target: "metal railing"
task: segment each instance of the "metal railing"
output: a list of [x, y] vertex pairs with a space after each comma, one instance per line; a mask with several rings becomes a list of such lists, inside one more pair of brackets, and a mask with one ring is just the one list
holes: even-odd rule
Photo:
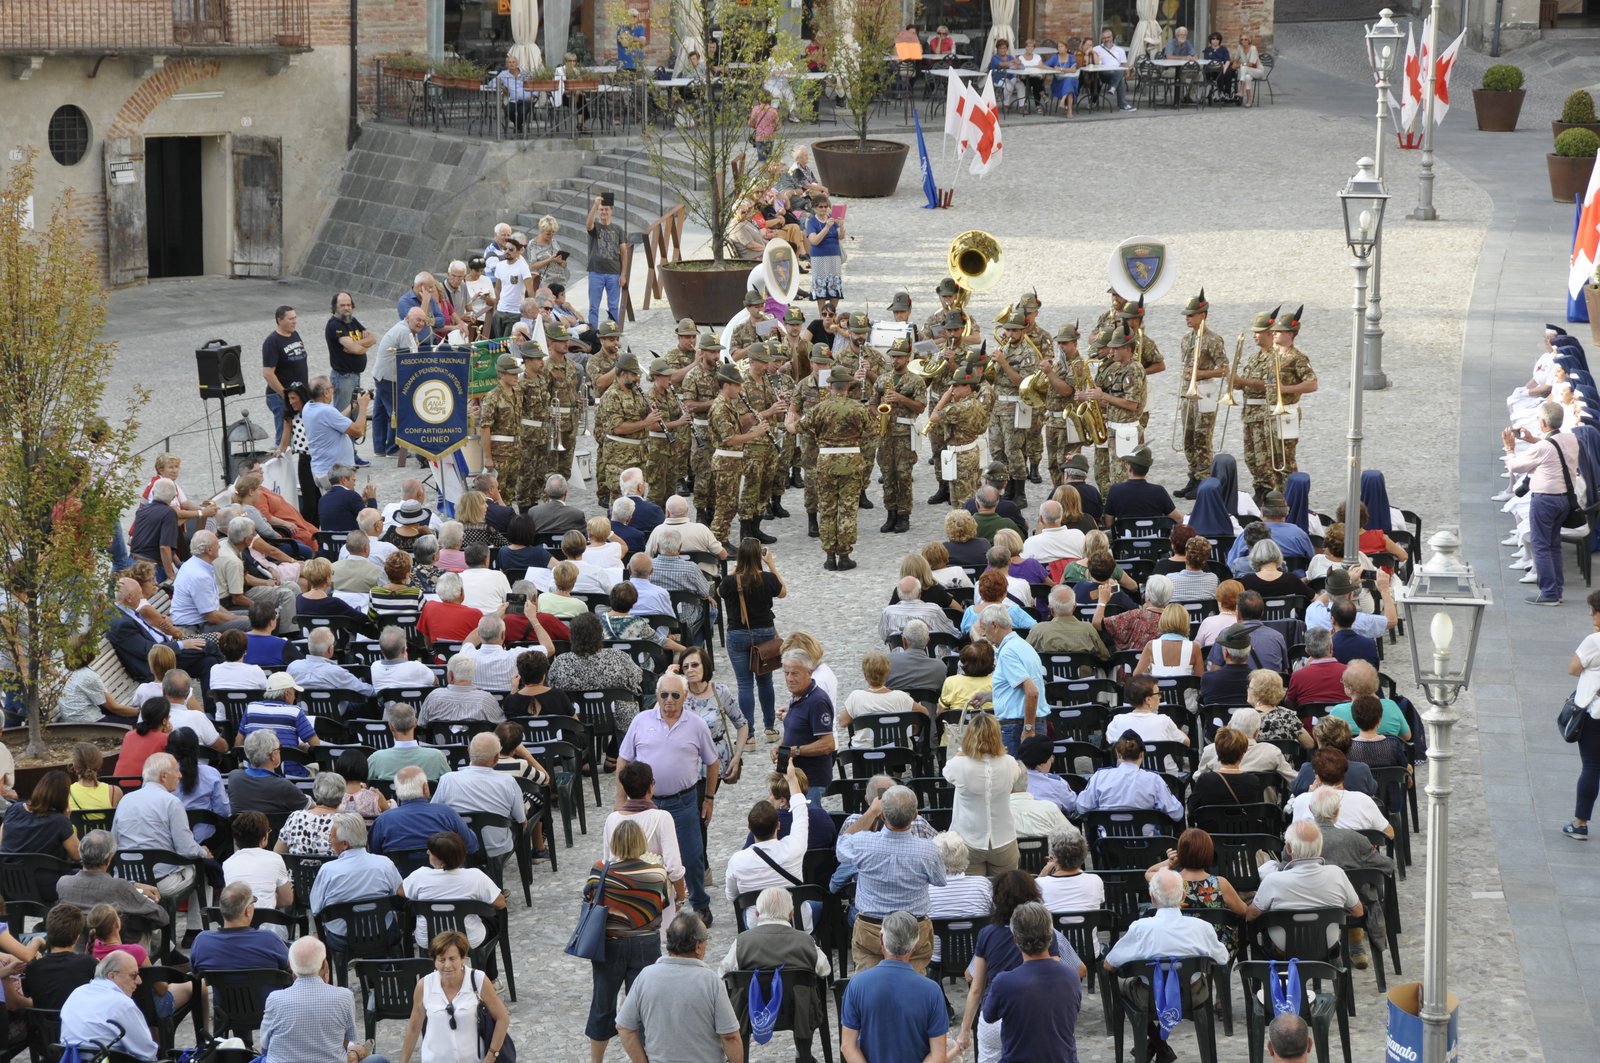
[[58, 7], [47, 4], [16, 5], [15, 17], [0, 19], [0, 52], [21, 53], [223, 53], [240, 50], [310, 50], [310, 0], [117, 0], [99, 5], [75, 4]]
[[379, 121], [498, 140], [524, 140], [565, 137], [637, 135], [648, 118], [649, 97], [645, 82], [630, 74], [600, 74], [567, 84], [558, 103], [550, 83], [529, 82], [529, 99], [510, 105], [492, 79], [479, 84], [441, 79], [428, 72], [387, 70], [380, 60], [375, 65], [374, 118]]

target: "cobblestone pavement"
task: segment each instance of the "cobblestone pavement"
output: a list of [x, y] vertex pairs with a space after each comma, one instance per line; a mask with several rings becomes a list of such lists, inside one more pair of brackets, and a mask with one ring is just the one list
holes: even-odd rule
[[[1103, 307], [1106, 257], [1119, 240], [1141, 234], [1165, 239], [1177, 255], [1179, 280], [1171, 295], [1150, 309], [1148, 330], [1176, 364], [1181, 298], [1203, 285], [1213, 305], [1212, 326], [1231, 339], [1259, 308], [1306, 304], [1301, 342], [1319, 373], [1321, 389], [1308, 399], [1302, 462], [1312, 476], [1314, 508], [1330, 513], [1342, 496], [1351, 334], [1349, 255], [1343, 244], [1337, 191], [1372, 147], [1371, 105], [1354, 26], [1279, 27], [1278, 103], [1254, 110], [1160, 113], [1007, 126], [1004, 164], [984, 181], [960, 174], [952, 213], [927, 212], [909, 174], [894, 199], [852, 203], [846, 306], [879, 313], [896, 289], [911, 291], [919, 321], [932, 308], [950, 237], [967, 228], [987, 229], [1002, 241], [1006, 276], [998, 292], [973, 303], [984, 323], [1025, 289], [1038, 288], [1048, 329], [1075, 319], [1087, 325]], [[1436, 198], [1444, 222], [1422, 227], [1390, 213], [1383, 285], [1389, 391], [1367, 394], [1364, 467], [1385, 470], [1392, 499], [1420, 513], [1428, 530], [1458, 518], [1457, 387], [1467, 305], [1491, 204], [1489, 196], [1460, 176], [1442, 150]], [[156, 284], [112, 296], [109, 332], [121, 341], [111, 400], [138, 382], [154, 388], [138, 444], [156, 448], [199, 416], [188, 352], [214, 335], [243, 345], [248, 366], [279, 302], [297, 304], [317, 372], [326, 368], [316, 334], [329, 293], [298, 283], [204, 281]], [[1474, 704], [1469, 696], [1461, 704], [1451, 882], [1452, 984], [1463, 997], [1463, 1048], [1475, 1060], [1542, 1059], [1510, 933], [1478, 762]], [[801, 515], [767, 525], [780, 537], [776, 560], [792, 591], [777, 613], [781, 631], [808, 628], [822, 638], [843, 692], [857, 686], [859, 658], [875, 646], [876, 619], [901, 556], [940, 532], [944, 509], [918, 503], [910, 536], [879, 535], [881, 508], [865, 514], [855, 579], [824, 572]], [[559, 854], [562, 872], [537, 871], [532, 912], [511, 889], [520, 999], [512, 1008], [520, 1050], [548, 1059], [580, 1060], [589, 982], [587, 969], [561, 954], [598, 836], [594, 829]], [[1181, 484], [1181, 460], [1167, 448], [1178, 385], [1176, 368], [1152, 380], [1150, 442], [1158, 457], [1153, 479]], [[764, 772], [753, 770], [719, 802], [710, 844], [716, 874], [742, 838], [744, 811], [757, 796]], [[1421, 977], [1423, 849], [1418, 837], [1416, 862], [1401, 889], [1403, 977], [1390, 974], [1390, 985]], [[1351, 1054], [1373, 1060], [1382, 1050], [1386, 1009], [1370, 972], [1357, 972]], [[189, 491], [204, 487], [214, 434], [174, 436]], [[1087, 1001], [1079, 1023], [1081, 1059], [1111, 1060], [1096, 1001]], [[662, 349], [672, 325], [665, 309], [644, 314], [629, 334], [634, 350]], [[1417, 162], [1389, 154], [1397, 208], [1408, 205]], [[709, 954], [720, 957], [730, 942], [728, 907], [718, 903]], [[249, 396], [232, 404], [270, 426], [252, 367]], [[392, 497], [403, 474], [386, 462], [371, 470], [383, 497]], [[931, 121], [929, 147], [942, 182], [953, 181]], [[357, 314], [378, 328], [390, 321], [388, 306], [366, 305]], [[380, 1028], [380, 1050], [398, 1050], [400, 1026]], [[1185, 1026], [1175, 1043], [1182, 1058], [1194, 1058], [1192, 1034]], [[1243, 1056], [1243, 1032], [1222, 1047], [1223, 1059]], [[918, 466], [917, 498], [932, 491], [930, 469]], [[777, 1043], [753, 1054], [758, 1061], [789, 1058]], [[1221, 449], [1240, 450], [1237, 424]], [[769, 751], [763, 746], [746, 767], [759, 769]], [[1311, 56], [1337, 78], [1307, 68]], [[1397, 675], [1407, 670], [1402, 656], [1390, 656]]]

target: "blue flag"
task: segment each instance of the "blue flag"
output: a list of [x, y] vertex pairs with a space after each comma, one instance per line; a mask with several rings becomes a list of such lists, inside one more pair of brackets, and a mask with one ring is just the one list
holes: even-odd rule
[[433, 461], [440, 461], [460, 449], [468, 440], [467, 406], [472, 352], [469, 347], [440, 345], [411, 351], [403, 348], [395, 351], [395, 376], [398, 384], [395, 417], [396, 441], [403, 447]]
[[938, 189], [932, 171], [931, 162], [926, 147], [918, 114], [913, 107], [913, 114], [919, 153], [923, 190], [927, 198], [926, 209], [936, 209], [939, 205]]

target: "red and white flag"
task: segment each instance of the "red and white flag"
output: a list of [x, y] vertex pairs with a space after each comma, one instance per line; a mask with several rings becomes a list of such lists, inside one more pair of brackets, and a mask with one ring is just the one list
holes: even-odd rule
[[944, 125], [944, 133], [946, 137], [956, 137], [960, 142], [966, 127], [968, 105], [968, 94], [962, 78], [952, 75], [946, 77], [947, 84], [946, 115]]
[[1441, 123], [1450, 106], [1450, 76], [1455, 64], [1457, 54], [1465, 36], [1465, 29], [1442, 53], [1437, 62], [1435, 73], [1435, 89], [1434, 122], [1436, 127]]
[[974, 157], [970, 172], [979, 175], [987, 174], [1000, 160], [1002, 151], [1002, 138], [999, 119], [999, 111], [994, 92], [992, 78], [986, 77], [982, 94], [977, 106], [970, 109], [968, 122]]
[[1600, 166], [1597, 166], [1592, 174], [1582, 202], [1581, 212], [1574, 240], [1568, 283], [1570, 298], [1577, 299], [1586, 285], [1595, 281], [1597, 267], [1600, 267]]
[[[1417, 114], [1423, 103], [1423, 65], [1418, 53], [1413, 24], [1408, 30], [1407, 46], [1403, 70], [1399, 127], [1402, 134], [1414, 128]], [[1422, 43], [1426, 48], [1426, 30]]]

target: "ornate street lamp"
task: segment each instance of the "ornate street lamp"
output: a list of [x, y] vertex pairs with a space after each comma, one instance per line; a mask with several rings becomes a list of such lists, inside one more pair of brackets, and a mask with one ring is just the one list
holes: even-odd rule
[[[1380, 14], [1380, 20], [1366, 29], [1365, 38], [1369, 65], [1375, 78], [1377, 98], [1374, 176], [1381, 181], [1384, 173], [1384, 154], [1390, 80], [1400, 60], [1400, 47], [1404, 34], [1392, 18], [1392, 11], [1386, 8]], [[1363, 388], [1380, 391], [1389, 385], [1382, 367], [1382, 345], [1383, 341], [1381, 291], [1382, 250], [1380, 241], [1374, 250], [1364, 338], [1364, 353]]]
[[1460, 540], [1455, 528], [1444, 528], [1428, 539], [1433, 556], [1418, 568], [1400, 594], [1415, 680], [1431, 706], [1423, 716], [1429, 742], [1427, 794], [1428, 798], [1424, 960], [1420, 1017], [1424, 1026], [1423, 1063], [1446, 1063], [1450, 1014], [1447, 985], [1447, 889], [1449, 877], [1448, 803], [1451, 790], [1452, 730], [1459, 718], [1452, 706], [1470, 682], [1484, 610], [1491, 602], [1490, 591], [1479, 583], [1468, 564], [1459, 557]]
[[1346, 514], [1345, 561], [1350, 564], [1358, 563], [1359, 515], [1359, 492], [1361, 465], [1363, 383], [1362, 378], [1364, 329], [1366, 322], [1366, 302], [1367, 276], [1373, 253], [1379, 242], [1385, 207], [1389, 197], [1373, 172], [1374, 160], [1365, 157], [1358, 161], [1358, 170], [1339, 194], [1344, 221], [1346, 242], [1354, 256], [1354, 324], [1348, 422], [1349, 459]]

